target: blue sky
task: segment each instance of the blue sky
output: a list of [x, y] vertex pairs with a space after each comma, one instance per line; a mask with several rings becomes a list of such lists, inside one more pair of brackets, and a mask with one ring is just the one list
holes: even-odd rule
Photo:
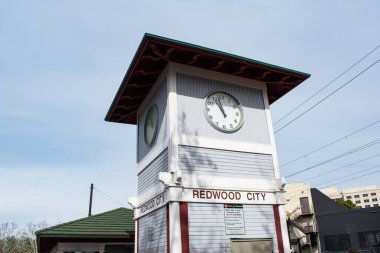
[[[135, 155], [135, 126], [104, 122], [104, 117], [144, 33], [151, 33], [240, 55], [312, 74], [309, 80], [271, 106], [274, 122], [379, 44], [380, 5], [378, 1], [253, 1], [180, 1], [100, 1], [94, 0], [68, 1], [15, 1], [0, 1], [0, 222], [13, 221], [20, 224], [45, 220], [51, 225], [87, 215], [90, 182], [114, 199], [95, 191], [93, 211], [97, 213], [118, 207], [136, 193]], [[335, 95], [275, 135], [281, 164], [352, 132], [380, 118], [378, 85], [380, 78], [380, 63]], [[379, 138], [380, 128], [378, 124], [331, 147], [283, 168], [282, 175], [286, 175]], [[292, 178], [295, 182], [356, 161], [380, 152], [379, 145], [374, 146]], [[332, 91], [380, 57], [380, 49], [323, 92], [315, 101]], [[315, 184], [380, 164], [378, 157], [359, 165], [310, 182]], [[373, 184], [379, 186], [380, 173], [340, 185], [346, 187]]]

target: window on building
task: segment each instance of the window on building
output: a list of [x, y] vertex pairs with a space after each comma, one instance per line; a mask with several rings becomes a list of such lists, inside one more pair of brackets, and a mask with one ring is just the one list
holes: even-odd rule
[[330, 235], [324, 236], [325, 248], [326, 251], [344, 251], [348, 250], [351, 246], [349, 236], [348, 234], [341, 234], [337, 235]]
[[363, 194], [363, 197], [368, 197], [368, 194]]
[[356, 204], [360, 204], [362, 202], [360, 201], [355, 201]]
[[373, 198], [372, 201], [373, 202], [377, 202], [377, 198]]
[[378, 207], [379, 205], [378, 204], [374, 204], [374, 207]]
[[376, 193], [371, 193], [371, 196], [376, 196]]
[[356, 198], [357, 198], [361, 197], [358, 195], [353, 196]]
[[369, 208], [371, 206], [369, 205], [365, 205], [365, 208]]
[[351, 196], [347, 196], [346, 199], [352, 199], [352, 197]]
[[304, 214], [309, 214], [311, 213], [310, 208], [308, 197], [302, 197], [301, 199], [300, 197], [301, 213]]
[[360, 245], [360, 249], [367, 250], [371, 249], [372, 250], [380, 250], [380, 230], [376, 231], [364, 232], [359, 232], [358, 234]]
[[133, 245], [107, 245], [106, 243], [105, 248], [105, 253], [132, 253], [134, 252], [133, 247]]
[[365, 199], [364, 202], [365, 203], [369, 203], [369, 199]]

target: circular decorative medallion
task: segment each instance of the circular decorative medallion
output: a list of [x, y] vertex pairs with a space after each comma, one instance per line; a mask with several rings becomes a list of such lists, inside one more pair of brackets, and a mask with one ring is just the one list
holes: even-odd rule
[[148, 146], [152, 146], [156, 136], [158, 127], [158, 110], [156, 105], [154, 104], [150, 106], [147, 112], [145, 117], [144, 128], [144, 138], [145, 142]]
[[216, 91], [209, 94], [204, 100], [204, 114], [209, 123], [216, 129], [222, 132], [227, 133], [232, 133], [238, 131], [242, 127], [244, 119], [243, 114], [243, 110], [241, 105], [239, 101], [233, 96], [225, 92], [220, 91]]

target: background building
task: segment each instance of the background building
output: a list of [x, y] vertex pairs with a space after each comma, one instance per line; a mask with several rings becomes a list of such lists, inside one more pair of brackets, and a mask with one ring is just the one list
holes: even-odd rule
[[44, 229], [36, 232], [38, 252], [41, 253], [126, 253], [134, 253], [134, 247], [135, 230], [133, 216], [133, 210], [125, 208], [118, 208], [113, 210], [84, 218]]
[[[340, 205], [317, 189], [311, 188], [308, 184], [300, 183], [287, 184], [287, 192], [286, 196], [287, 204], [285, 208], [287, 215], [290, 240], [293, 249], [298, 253], [311, 252], [380, 252], [380, 207], [374, 207], [363, 209], [357, 208], [349, 210], [342, 205]], [[362, 194], [369, 194], [376, 188], [370, 187], [366, 187], [367, 193], [363, 193], [359, 188], [353, 189], [356, 191], [348, 191], [346, 196]], [[332, 191], [326, 191], [329, 193], [335, 193]]]
[[339, 190], [336, 188], [327, 188], [320, 190], [329, 197], [334, 200], [342, 199], [347, 200], [351, 200], [359, 208], [378, 207], [380, 198], [380, 190], [374, 185], [370, 185], [366, 186], [352, 188], [348, 188]]
[[322, 192], [327, 196], [333, 200], [337, 201], [338, 200], [343, 200], [343, 196], [342, 192], [337, 189], [338, 188], [332, 187], [331, 188], [327, 188], [321, 189], [321, 193]]
[[380, 252], [380, 207], [373, 207], [373, 208], [345, 210], [341, 211], [316, 213], [316, 218], [319, 229], [319, 235], [321, 248], [321, 252]]
[[286, 199], [287, 203], [285, 206], [291, 246], [295, 252], [318, 252], [319, 245], [318, 240], [318, 233], [314, 211], [310, 185], [303, 183], [289, 183], [286, 187]]

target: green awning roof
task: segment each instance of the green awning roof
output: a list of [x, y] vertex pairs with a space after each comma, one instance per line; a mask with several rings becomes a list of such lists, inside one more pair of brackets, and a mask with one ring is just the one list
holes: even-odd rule
[[57, 237], [61, 238], [65, 237], [70, 238], [130, 238], [134, 236], [135, 224], [134, 219], [133, 210], [125, 208], [120, 208], [95, 215], [80, 219], [50, 227], [36, 232], [36, 236], [40, 238], [45, 237]]

